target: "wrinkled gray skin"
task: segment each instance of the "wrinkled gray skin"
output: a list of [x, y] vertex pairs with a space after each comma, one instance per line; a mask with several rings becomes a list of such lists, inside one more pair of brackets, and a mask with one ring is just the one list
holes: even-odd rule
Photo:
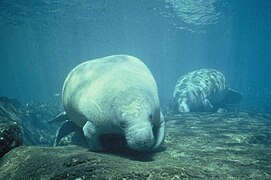
[[102, 145], [99, 140], [100, 136], [106, 134], [121, 134], [125, 136], [129, 148], [138, 151], [152, 151], [158, 148], [164, 141], [165, 122], [162, 113], [160, 112], [158, 95], [156, 83], [151, 73], [143, 62], [134, 57], [126, 55], [116, 55], [88, 61], [79, 65], [72, 70], [67, 77], [64, 83], [62, 95], [65, 112], [63, 115], [67, 116], [69, 119], [82, 128], [88, 143], [90, 151], [103, 151]]
[[236, 104], [240, 102], [242, 98], [241, 94], [229, 88], [227, 83], [223, 74], [216, 70], [212, 69], [201, 69], [186, 74], [181, 77], [177, 82], [174, 90], [173, 97], [176, 104], [179, 112], [208, 111], [213, 111], [224, 112], [226, 105], [231, 104]]

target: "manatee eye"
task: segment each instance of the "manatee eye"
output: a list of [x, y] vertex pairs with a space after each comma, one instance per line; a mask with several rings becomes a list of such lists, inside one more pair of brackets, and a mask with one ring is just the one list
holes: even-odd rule
[[151, 113], [149, 116], [149, 120], [152, 121], [152, 117], [153, 117]]
[[123, 129], [127, 127], [127, 122], [125, 121], [121, 121], [120, 123], [120, 127]]

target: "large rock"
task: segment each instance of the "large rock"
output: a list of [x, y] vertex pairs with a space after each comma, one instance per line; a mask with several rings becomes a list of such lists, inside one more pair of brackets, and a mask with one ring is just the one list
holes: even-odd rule
[[91, 152], [84, 148], [77, 146], [47, 147], [22, 146], [12, 150], [0, 159], [0, 177], [3, 179], [104, 179], [271, 179], [271, 138], [271, 115], [265, 115], [242, 112], [238, 113], [213, 114], [209, 113], [191, 113], [172, 116], [167, 116], [167, 133], [165, 141], [165, 149], [154, 154], [138, 153], [132, 151], [120, 149], [109, 153], [97, 153]]
[[0, 120], [0, 158], [6, 153], [12, 149], [16, 147], [20, 146], [23, 144], [23, 140], [21, 131], [19, 127], [16, 123], [5, 122], [5, 120]]

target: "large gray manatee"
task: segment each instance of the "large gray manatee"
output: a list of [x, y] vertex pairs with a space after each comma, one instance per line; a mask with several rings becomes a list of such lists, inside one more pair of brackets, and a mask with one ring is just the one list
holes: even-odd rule
[[222, 73], [214, 69], [200, 69], [188, 73], [180, 77], [176, 84], [173, 95], [173, 97], [179, 112], [207, 111], [219, 111], [225, 107], [230, 104], [236, 104], [240, 102], [242, 98], [242, 95], [236, 91], [230, 88], [226, 80], [226, 79]]
[[126, 55], [115, 55], [88, 61], [78, 65], [68, 75], [64, 83], [62, 94], [64, 109], [66, 113], [62, 114], [72, 121], [82, 129], [90, 150], [95, 151], [102, 151], [103, 147], [100, 141], [100, 136], [107, 134], [117, 134], [124, 135], [127, 142], [128, 147], [137, 151], [152, 151], [156, 149], [163, 143], [165, 134], [165, 122], [162, 113], [160, 112], [157, 86], [154, 78], [149, 70], [143, 62], [134, 57]]

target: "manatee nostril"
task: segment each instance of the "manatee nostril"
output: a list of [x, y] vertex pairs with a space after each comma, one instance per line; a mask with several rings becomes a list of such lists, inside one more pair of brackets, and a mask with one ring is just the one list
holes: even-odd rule
[[150, 114], [149, 117], [150, 121], [151, 121], [153, 117], [152, 118], [152, 114]]

